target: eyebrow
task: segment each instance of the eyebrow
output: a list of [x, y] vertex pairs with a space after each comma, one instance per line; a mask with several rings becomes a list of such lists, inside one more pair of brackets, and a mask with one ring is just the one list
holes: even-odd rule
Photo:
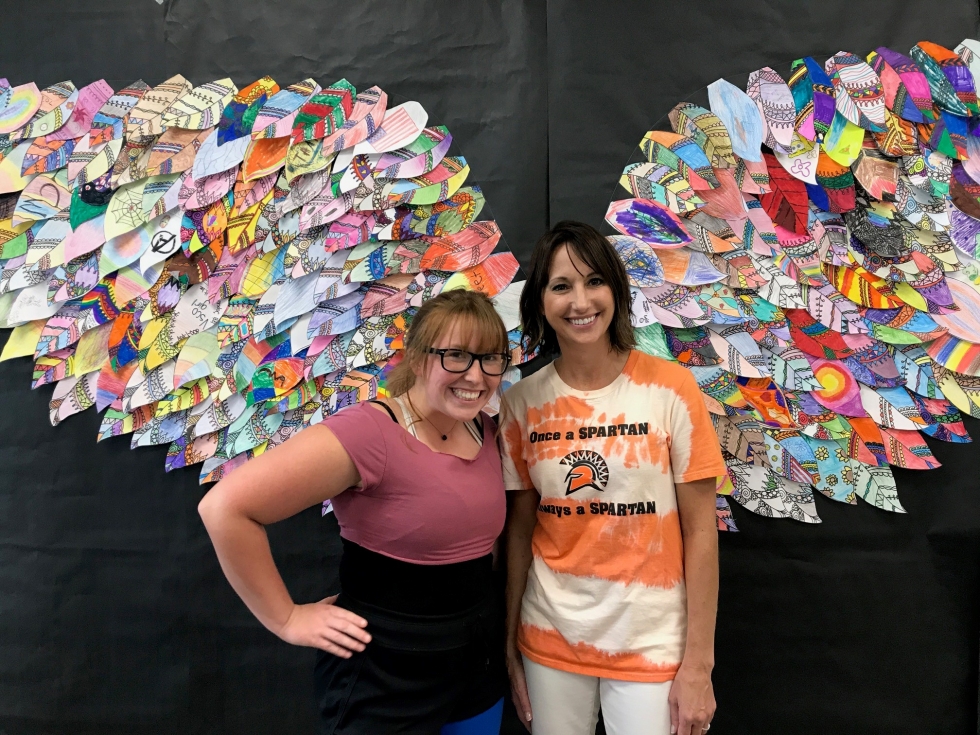
[[[545, 284], [548, 285], [558, 281], [567, 281], [570, 279], [565, 276], [557, 276], [549, 279]], [[591, 278], [595, 276], [604, 277], [602, 274], [596, 271], [593, 271], [587, 274], [582, 274], [582, 276], [585, 280]]]
[[470, 350], [468, 347], [456, 346], [449, 346], [451, 347], [435, 348], [432, 349], [447, 350], [456, 350], [479, 356], [495, 354], [506, 354], [506, 349], [499, 351], [479, 352]]

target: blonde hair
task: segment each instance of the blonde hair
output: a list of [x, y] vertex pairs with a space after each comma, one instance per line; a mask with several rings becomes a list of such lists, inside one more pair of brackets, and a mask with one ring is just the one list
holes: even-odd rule
[[393, 368], [387, 379], [387, 390], [390, 395], [397, 396], [404, 394], [416, 383], [416, 370], [422, 370], [430, 354], [428, 350], [455, 325], [459, 324], [463, 335], [477, 334], [477, 351], [483, 353], [509, 353], [509, 343], [505, 326], [489, 298], [479, 292], [464, 290], [450, 290], [426, 301], [414, 317], [404, 339], [404, 359]]

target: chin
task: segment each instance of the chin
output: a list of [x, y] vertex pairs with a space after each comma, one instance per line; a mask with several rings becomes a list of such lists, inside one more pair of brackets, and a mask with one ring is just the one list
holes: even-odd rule
[[574, 344], [587, 345], [592, 345], [602, 340], [606, 337], [608, 329], [596, 329], [585, 332], [572, 331], [562, 336], [566, 342]]

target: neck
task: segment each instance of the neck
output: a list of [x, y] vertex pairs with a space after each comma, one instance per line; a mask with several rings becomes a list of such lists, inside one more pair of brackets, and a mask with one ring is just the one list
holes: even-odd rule
[[417, 386], [413, 386], [405, 395], [409, 402], [411, 407], [418, 413], [422, 423], [427, 419], [430, 424], [430, 428], [434, 428], [441, 433], [447, 433], [454, 428], [456, 420], [430, 407], [426, 399], [424, 391], [420, 390]]
[[597, 390], [605, 387], [614, 381], [621, 373], [629, 356], [629, 351], [621, 352], [613, 349], [607, 338], [590, 345], [573, 344], [569, 345], [559, 343], [561, 354], [554, 364], [559, 376], [569, 386], [577, 390]]

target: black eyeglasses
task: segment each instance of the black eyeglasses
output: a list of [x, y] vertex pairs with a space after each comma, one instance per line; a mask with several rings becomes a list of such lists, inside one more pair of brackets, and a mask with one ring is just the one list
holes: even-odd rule
[[502, 353], [495, 353], [477, 354], [462, 350], [449, 348], [441, 349], [429, 348], [428, 353], [440, 355], [442, 368], [451, 373], [464, 373], [469, 370], [475, 360], [479, 360], [482, 372], [489, 376], [500, 376], [506, 371], [511, 361], [510, 355]]

